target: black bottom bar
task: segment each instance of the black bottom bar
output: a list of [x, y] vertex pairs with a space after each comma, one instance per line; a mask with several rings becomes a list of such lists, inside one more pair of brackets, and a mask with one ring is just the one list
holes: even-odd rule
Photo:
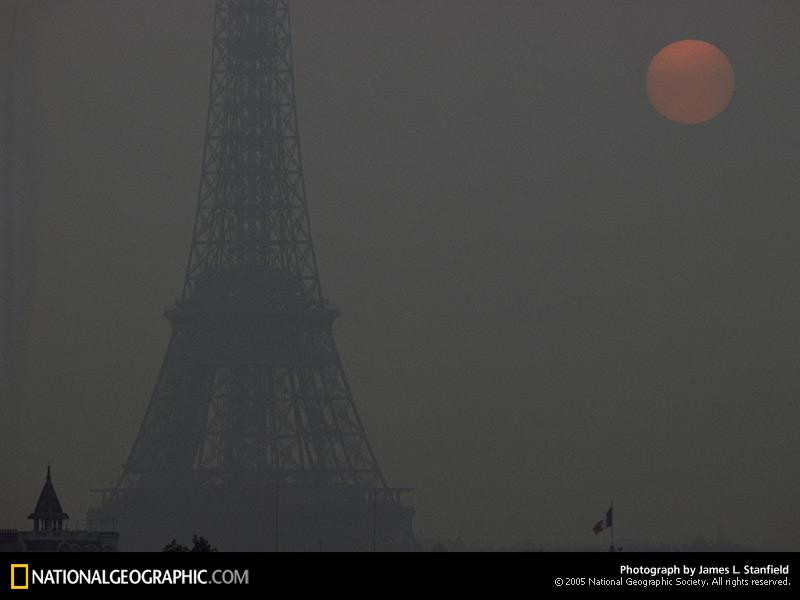
[[120, 587], [142, 591], [153, 587], [219, 590], [272, 592], [296, 585], [298, 592], [344, 593], [346, 588], [359, 594], [389, 588], [392, 592], [418, 595], [438, 591], [496, 594], [517, 589], [516, 595], [540, 592], [585, 591], [727, 591], [790, 592], [798, 554], [794, 553], [367, 553], [356, 554], [298, 553], [33, 553], [0, 555], [0, 592], [44, 591], [51, 592], [79, 586], [79, 592], [111, 592]]

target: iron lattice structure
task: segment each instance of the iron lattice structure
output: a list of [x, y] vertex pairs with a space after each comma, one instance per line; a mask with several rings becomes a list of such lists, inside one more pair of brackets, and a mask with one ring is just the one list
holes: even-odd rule
[[106, 508], [124, 500], [131, 509], [139, 490], [195, 490], [271, 480], [282, 486], [303, 485], [311, 489], [334, 488], [358, 490], [392, 503], [397, 496], [387, 486], [359, 418], [332, 334], [332, 325], [339, 313], [323, 297], [312, 240], [305, 193], [295, 101], [289, 6], [288, 0], [216, 0], [209, 105], [199, 198], [182, 296], [166, 314], [172, 325], [172, 335], [147, 412], [116, 488], [104, 498]]

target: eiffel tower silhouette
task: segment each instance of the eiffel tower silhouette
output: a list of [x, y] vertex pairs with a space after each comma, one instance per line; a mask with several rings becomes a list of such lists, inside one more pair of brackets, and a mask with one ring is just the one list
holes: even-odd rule
[[174, 537], [200, 533], [221, 549], [334, 550], [413, 550], [412, 509], [401, 496], [405, 490], [388, 487], [359, 418], [332, 334], [332, 326], [339, 313], [322, 295], [306, 201], [295, 104], [289, 0], [216, 0], [208, 116], [198, 204], [182, 295], [166, 313], [173, 331], [144, 420], [115, 488], [102, 491], [102, 503], [89, 517], [119, 519], [122, 545], [127, 549], [157, 549]]

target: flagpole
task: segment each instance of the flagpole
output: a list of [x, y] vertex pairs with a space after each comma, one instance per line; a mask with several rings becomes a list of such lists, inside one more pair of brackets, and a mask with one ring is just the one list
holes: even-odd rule
[[616, 519], [613, 512], [613, 499], [610, 506], [611, 517], [611, 524], [610, 531], [611, 539], [610, 552], [615, 552], [614, 543], [614, 524]]

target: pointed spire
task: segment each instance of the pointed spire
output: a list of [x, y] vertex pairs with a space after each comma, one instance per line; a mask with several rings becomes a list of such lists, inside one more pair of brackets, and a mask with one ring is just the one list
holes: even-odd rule
[[34, 520], [34, 528], [37, 532], [41, 529], [47, 530], [56, 529], [61, 529], [63, 520], [70, 518], [62, 509], [51, 479], [50, 465], [47, 466], [46, 479], [35, 508], [28, 518]]

